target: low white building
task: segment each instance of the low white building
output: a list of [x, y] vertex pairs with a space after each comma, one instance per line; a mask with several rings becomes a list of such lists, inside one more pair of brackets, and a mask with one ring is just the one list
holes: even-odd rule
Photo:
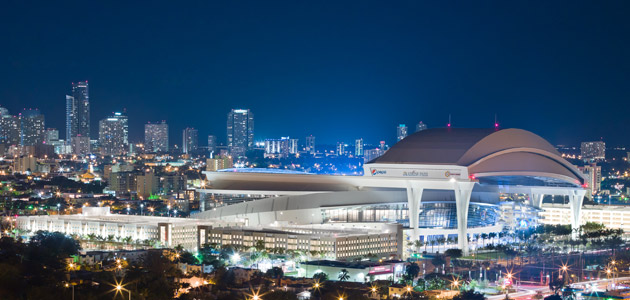
[[[587, 222], [594, 222], [604, 224], [607, 228], [618, 229], [622, 229], [626, 232], [630, 232], [630, 206], [600, 205], [595, 206], [591, 205], [586, 205], [582, 207], [580, 222], [584, 225]], [[542, 206], [543, 211], [539, 212], [540, 217], [539, 222], [543, 224], [550, 224], [554, 225], [563, 224], [568, 224], [570, 221], [570, 209], [568, 205], [546, 204]]]

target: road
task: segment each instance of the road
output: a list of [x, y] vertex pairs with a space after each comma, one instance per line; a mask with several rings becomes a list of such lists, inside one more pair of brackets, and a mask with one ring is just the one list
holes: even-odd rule
[[[511, 293], [509, 294], [509, 298], [519, 300], [532, 299], [535, 294], [540, 291], [546, 296], [551, 293], [548, 286], [532, 285], [520, 285], [517, 292]], [[589, 285], [596, 284], [599, 290], [605, 290], [609, 283], [613, 280], [611, 279], [601, 279], [597, 280], [585, 281], [577, 283], [573, 285], [577, 285], [584, 284]], [[500, 300], [505, 298], [505, 294], [487, 296], [488, 300]], [[630, 277], [620, 277], [615, 279], [616, 282], [630, 280]]]

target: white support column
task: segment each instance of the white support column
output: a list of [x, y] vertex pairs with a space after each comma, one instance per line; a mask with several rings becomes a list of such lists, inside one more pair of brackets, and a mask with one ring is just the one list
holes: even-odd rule
[[423, 192], [423, 188], [412, 182], [407, 182], [407, 192], [409, 224], [409, 228], [412, 229], [412, 233], [411, 242], [419, 241], [419, 218], [420, 204], [422, 197]]
[[542, 207], [542, 203], [544, 196], [544, 194], [536, 193], [533, 192], [529, 194], [529, 200], [530, 206], [540, 209]]
[[456, 202], [457, 219], [458, 231], [458, 243], [459, 247], [462, 251], [464, 256], [467, 256], [469, 252], [468, 244], [467, 231], [467, 219], [469, 207], [470, 200], [472, 192], [475, 182], [453, 182]]
[[586, 190], [582, 189], [575, 189], [573, 190], [569, 190], [568, 194], [569, 196], [569, 203], [570, 207], [571, 219], [572, 239], [578, 239], [578, 234], [577, 230], [578, 230], [581, 224], [581, 211], [584, 195], [585, 197]]

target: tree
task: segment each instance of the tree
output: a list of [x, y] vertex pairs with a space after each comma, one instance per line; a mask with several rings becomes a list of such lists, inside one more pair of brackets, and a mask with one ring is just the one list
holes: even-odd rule
[[269, 269], [265, 272], [265, 274], [266, 276], [272, 278], [277, 279], [277, 286], [280, 286], [280, 281], [281, 279], [284, 275], [282, 268], [278, 267], [273, 267]]
[[454, 259], [460, 258], [462, 255], [462, 250], [460, 249], [449, 249], [445, 251], [445, 255]]
[[418, 275], [420, 271], [420, 267], [415, 263], [411, 263], [407, 265], [406, 264], [405, 273], [405, 279], [409, 281], [413, 281]]
[[[550, 279], [549, 286], [550, 290], [555, 294], [553, 295], [558, 295], [558, 293], [562, 288], [564, 284], [563, 280], [560, 279], [556, 277], [551, 280]], [[550, 300], [555, 300], [553, 299], [547, 299]]]
[[551, 295], [544, 298], [544, 300], [562, 300], [562, 297], [560, 295], [554, 294], [555, 295]]
[[485, 246], [485, 242], [488, 237], [488, 234], [484, 233], [483, 232], [480, 236], [482, 240], [482, 245]]
[[347, 281], [350, 277], [349, 273], [347, 269], [341, 269], [341, 270], [338, 277], [339, 281]]
[[318, 272], [320, 273], [315, 273], [312, 278], [319, 282], [324, 282], [329, 280], [327, 279], [329, 279], [327, 274], [323, 272]]
[[190, 264], [198, 264], [199, 262], [199, 260], [191, 253], [187, 251], [185, 251], [180, 254], [179, 261], [183, 263]]
[[40, 263], [42, 265], [51, 267], [57, 269], [61, 268], [62, 261], [72, 255], [76, 255], [81, 248], [79, 242], [59, 232], [38, 231], [29, 241], [26, 252], [29, 260]]
[[265, 250], [265, 244], [263, 240], [259, 240], [255, 242], [254, 248], [259, 252], [263, 252], [261, 251]]
[[435, 267], [439, 267], [447, 262], [446, 261], [443, 255], [436, 255], [436, 256], [432, 258], [431, 262]]
[[486, 298], [484, 294], [477, 292], [473, 290], [465, 290], [467, 291], [463, 291], [458, 295], [455, 296], [451, 299], [456, 300], [486, 300]]

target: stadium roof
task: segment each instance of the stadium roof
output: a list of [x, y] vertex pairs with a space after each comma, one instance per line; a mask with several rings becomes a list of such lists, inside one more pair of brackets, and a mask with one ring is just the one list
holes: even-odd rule
[[519, 129], [472, 129], [437, 128], [420, 131], [407, 137], [396, 144], [383, 155], [371, 161], [370, 164], [441, 165], [454, 165], [468, 167], [469, 173], [477, 177], [518, 176], [522, 176], [542, 178], [547, 177], [580, 185], [585, 182], [585, 178], [577, 168], [561, 157], [560, 153], [549, 143], [541, 137], [528, 131]]

